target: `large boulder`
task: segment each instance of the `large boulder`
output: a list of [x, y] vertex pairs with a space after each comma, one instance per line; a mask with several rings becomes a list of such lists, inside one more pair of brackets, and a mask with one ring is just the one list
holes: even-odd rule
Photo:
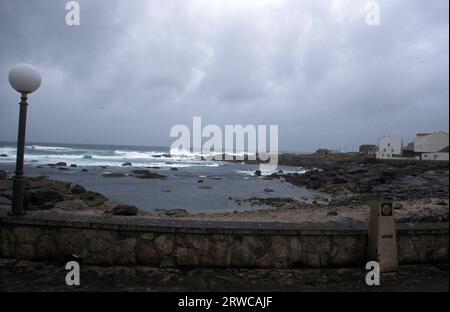
[[145, 179], [162, 179], [166, 178], [166, 176], [155, 173], [145, 169], [141, 170], [134, 170], [132, 171], [132, 175], [138, 178]]
[[82, 186], [78, 184], [75, 184], [70, 187], [70, 189], [71, 193], [76, 194], [81, 194], [86, 192], [86, 189]]
[[108, 212], [109, 214], [123, 216], [133, 216], [137, 214], [138, 212], [138, 210], [136, 206], [132, 205], [127, 205], [121, 204], [116, 206], [115, 206], [112, 210]]
[[64, 196], [59, 192], [53, 189], [49, 188], [41, 188], [39, 189], [30, 190], [29, 192], [30, 196], [29, 202], [31, 205], [38, 206], [42, 206], [49, 203], [56, 203], [64, 200]]

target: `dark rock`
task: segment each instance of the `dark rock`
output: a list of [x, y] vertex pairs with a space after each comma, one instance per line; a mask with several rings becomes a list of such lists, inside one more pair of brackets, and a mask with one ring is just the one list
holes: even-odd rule
[[63, 167], [67, 166], [67, 163], [66, 162], [58, 162], [54, 165], [59, 167]]
[[8, 155], [6, 154], [0, 154], [0, 157], [8, 157]]
[[41, 206], [47, 203], [54, 203], [59, 202], [64, 200], [64, 196], [59, 192], [55, 190], [48, 188], [40, 188], [42, 189], [37, 189], [29, 191], [30, 195], [30, 204], [32, 205]]
[[130, 162], [125, 162], [121, 164], [123, 165], [121, 166], [132, 166], [132, 163]]
[[75, 168], [78, 166], [75, 164], [70, 164], [70, 167]]
[[345, 173], [350, 174], [354, 174], [367, 173], [369, 170], [365, 168], [359, 167], [357, 168], [352, 168], [346, 171], [348, 172]]
[[132, 175], [138, 178], [145, 179], [163, 179], [167, 178], [166, 176], [155, 173], [145, 169], [138, 169], [132, 171]]
[[318, 181], [320, 180], [320, 176], [318, 175], [310, 175], [309, 178], [310, 181]]
[[256, 206], [254, 205], [262, 206], [266, 205], [267, 206], [277, 207], [281, 207], [287, 204], [297, 204], [301, 203], [292, 198], [272, 197], [268, 198], [252, 197], [253, 198], [245, 199], [244, 202], [249, 202], [251, 206]]
[[257, 176], [261, 176], [262, 173], [261, 170], [255, 170], [254, 174]]
[[399, 210], [403, 208], [403, 205], [399, 203], [395, 203], [393, 208], [396, 210]]
[[334, 216], [338, 215], [338, 212], [336, 211], [331, 211], [327, 213], [327, 216]]
[[88, 172], [88, 169], [84, 168], [80, 170], [83, 172]]
[[109, 213], [113, 215], [126, 216], [133, 216], [137, 214], [138, 212], [138, 210], [136, 206], [132, 205], [125, 205], [121, 204], [114, 207]]
[[274, 192], [274, 190], [269, 188], [264, 188], [264, 192]]
[[179, 169], [175, 167], [171, 167], [170, 170], [172, 171], [176, 171]]
[[198, 181], [197, 179], [197, 183], [204, 183], [204, 180], [203, 179], [199, 179]]
[[74, 194], [81, 194], [86, 192], [86, 189], [82, 186], [78, 184], [77, 184], [70, 186], [70, 191]]
[[79, 194], [80, 198], [86, 202], [89, 206], [98, 206], [104, 204], [105, 201], [107, 201], [107, 198], [101, 194], [96, 192], [90, 191], [86, 191], [86, 192]]

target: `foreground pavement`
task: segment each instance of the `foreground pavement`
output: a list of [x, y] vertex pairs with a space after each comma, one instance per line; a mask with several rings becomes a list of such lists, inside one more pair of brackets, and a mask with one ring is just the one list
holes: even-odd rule
[[381, 286], [366, 286], [364, 268], [314, 269], [207, 269], [203, 268], [181, 269], [168, 269], [138, 266], [134, 267], [106, 267], [92, 266], [80, 264], [81, 268], [81, 286], [66, 286], [65, 277], [68, 272], [62, 264], [39, 262], [21, 261], [9, 259], [0, 259], [0, 291], [444, 291], [449, 292], [449, 278], [448, 263], [439, 265], [401, 266], [398, 273], [381, 274]]

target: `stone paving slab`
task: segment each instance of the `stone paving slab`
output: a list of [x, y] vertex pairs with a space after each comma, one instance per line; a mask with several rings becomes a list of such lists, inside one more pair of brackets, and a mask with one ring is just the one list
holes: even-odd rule
[[448, 263], [439, 265], [401, 266], [399, 272], [381, 275], [381, 285], [376, 287], [369, 287], [364, 283], [366, 273], [363, 268], [320, 269], [205, 269], [166, 269], [142, 266], [130, 267], [108, 267], [90, 266], [81, 264], [81, 286], [71, 287], [65, 285], [65, 276], [67, 272], [62, 264], [56, 264], [45, 262], [35, 262], [6, 259], [0, 259], [0, 291], [155, 291], [296, 291], [418, 291], [449, 291], [449, 278]]

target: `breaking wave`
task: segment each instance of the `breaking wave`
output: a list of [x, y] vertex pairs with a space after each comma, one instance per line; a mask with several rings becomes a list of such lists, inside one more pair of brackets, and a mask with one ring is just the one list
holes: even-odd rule
[[[37, 145], [34, 144], [25, 146], [25, 162], [39, 165], [60, 162], [65, 162], [68, 164], [76, 164], [82, 166], [120, 166], [125, 162], [129, 162], [136, 166], [180, 167], [201, 166], [213, 167], [221, 165], [216, 162], [206, 161], [201, 159], [202, 155], [194, 153], [173, 154], [171, 155], [168, 148], [142, 149], [144, 148], [126, 148], [120, 149], [113, 146], [79, 146]], [[0, 146], [0, 162], [15, 162], [16, 148], [11, 146]]]

